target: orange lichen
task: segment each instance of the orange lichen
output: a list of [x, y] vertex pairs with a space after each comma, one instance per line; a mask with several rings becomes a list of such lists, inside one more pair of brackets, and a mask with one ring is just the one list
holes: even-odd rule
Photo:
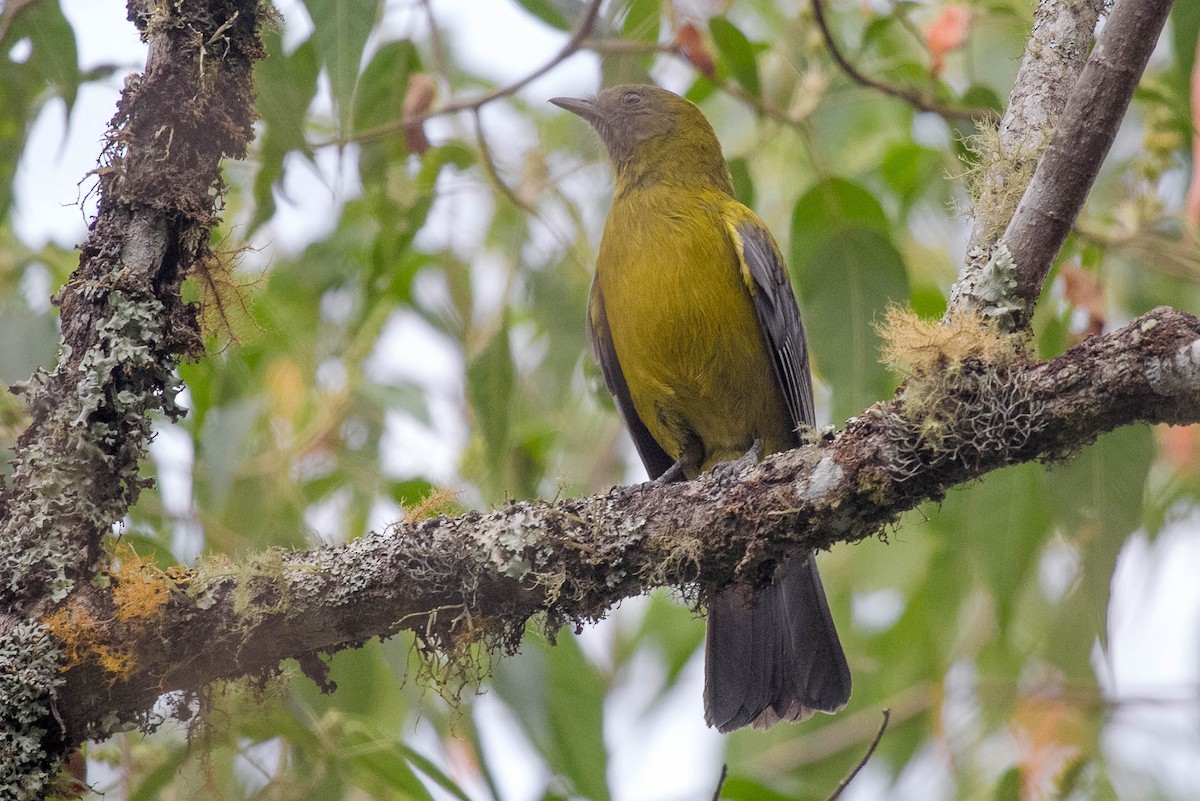
[[61, 671], [65, 671], [94, 657], [97, 643], [104, 635], [105, 623], [99, 620], [76, 600], [72, 599], [44, 618], [41, 623], [62, 643], [63, 657]]
[[150, 559], [139, 556], [128, 545], [120, 545], [114, 555], [114, 560], [108, 571], [113, 581], [112, 597], [115, 608], [116, 619], [121, 622], [144, 621], [156, 615], [168, 602], [173, 583], [159, 567]]
[[925, 373], [932, 369], [943, 370], [956, 368], [969, 359], [989, 364], [1012, 363], [1024, 354], [1025, 341], [1021, 338], [1000, 333], [995, 322], [970, 313], [952, 314], [941, 320], [924, 320], [913, 311], [893, 305], [886, 311], [884, 321], [876, 327], [883, 342], [881, 362], [904, 373]]
[[443, 487], [434, 487], [429, 493], [412, 506], [404, 507], [405, 520], [409, 522], [416, 522], [455, 512], [459, 508], [457, 500], [460, 493], [454, 489]]
[[139, 556], [128, 545], [120, 545], [107, 571], [111, 589], [111, 610], [101, 610], [104, 604], [93, 596], [76, 595], [42, 620], [43, 624], [62, 644], [63, 651], [62, 672], [89, 661], [96, 664], [114, 681], [131, 676], [137, 666], [136, 645], [169, 601], [171, 590], [177, 583], [149, 559]]

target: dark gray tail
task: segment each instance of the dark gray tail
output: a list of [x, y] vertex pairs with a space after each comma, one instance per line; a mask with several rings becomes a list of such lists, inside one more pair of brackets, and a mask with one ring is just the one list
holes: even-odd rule
[[707, 622], [705, 705], [707, 723], [725, 733], [750, 724], [763, 729], [783, 720], [793, 722], [806, 718], [816, 711], [835, 712], [845, 705], [851, 692], [851, 675], [826, 600], [813, 554], [792, 559], [785, 564], [774, 584], [760, 593], [751, 608], [737, 586], [724, 590], [709, 607]]

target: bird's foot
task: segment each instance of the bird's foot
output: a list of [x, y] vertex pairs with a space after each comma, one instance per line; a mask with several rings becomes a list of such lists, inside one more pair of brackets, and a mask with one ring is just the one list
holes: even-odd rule
[[714, 465], [711, 471], [720, 481], [734, 480], [745, 469], [758, 463], [762, 454], [762, 439], [755, 439], [750, 449], [740, 457]]
[[657, 485], [663, 485], [680, 481], [685, 479], [685, 462], [687, 457], [685, 456], [677, 460], [663, 473], [652, 482]]

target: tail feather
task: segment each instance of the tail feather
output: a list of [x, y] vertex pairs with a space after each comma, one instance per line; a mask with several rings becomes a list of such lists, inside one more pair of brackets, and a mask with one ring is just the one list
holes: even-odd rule
[[707, 626], [705, 704], [707, 723], [724, 733], [748, 725], [764, 728], [783, 720], [791, 722], [805, 719], [816, 711], [835, 712], [847, 703], [851, 688], [850, 672], [828, 606], [813, 554], [809, 554], [786, 563], [775, 583], [760, 593], [751, 606], [739, 588], [729, 588], [718, 595], [710, 606]]

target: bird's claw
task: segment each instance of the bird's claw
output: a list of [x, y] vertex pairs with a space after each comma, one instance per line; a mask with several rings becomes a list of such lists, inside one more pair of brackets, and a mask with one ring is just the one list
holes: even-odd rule
[[762, 453], [762, 439], [755, 439], [749, 450], [744, 454], [736, 459], [718, 463], [714, 465], [711, 471], [715, 476], [723, 481], [736, 479], [743, 470], [758, 463]]

